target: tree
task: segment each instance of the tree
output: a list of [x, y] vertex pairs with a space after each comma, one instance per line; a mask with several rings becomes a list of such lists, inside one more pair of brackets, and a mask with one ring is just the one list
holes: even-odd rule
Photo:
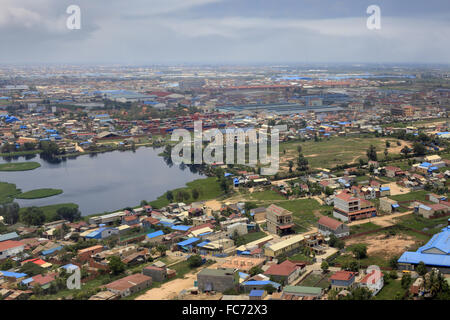
[[172, 202], [174, 198], [173, 193], [170, 189], [168, 192], [167, 190], [166, 197], [169, 202]]
[[384, 155], [386, 160], [388, 157], [389, 152], [387, 148], [384, 150]]
[[418, 156], [422, 156], [425, 155], [426, 151], [426, 150], [425, 146], [422, 143], [416, 142], [413, 145], [413, 149], [414, 155]]
[[161, 256], [165, 256], [166, 255], [167, 247], [165, 245], [161, 244], [159, 244], [156, 248], [158, 252], [159, 252]]
[[411, 151], [411, 149], [407, 146], [406, 145], [401, 149], [400, 153], [401, 152], [406, 158], [408, 155]]
[[354, 254], [355, 258], [359, 259], [363, 259], [363, 258], [367, 257], [367, 246], [363, 244], [355, 244], [351, 249], [352, 253]]
[[254, 276], [258, 274], [263, 273], [263, 271], [259, 266], [255, 266], [253, 267], [249, 270], [249, 274], [252, 276]]
[[262, 288], [269, 294], [271, 294], [276, 291], [276, 288], [272, 286], [274, 285], [269, 284], [266, 285]]
[[42, 225], [45, 221], [45, 215], [42, 209], [41, 209], [37, 207], [28, 207], [20, 216], [20, 220], [28, 225], [38, 226]]
[[20, 217], [19, 212], [20, 207], [19, 206], [16, 202], [12, 202], [14, 203], [4, 204], [0, 209], [0, 215], [3, 216], [6, 223], [11, 225], [16, 223], [18, 222]]
[[427, 269], [425, 263], [422, 261], [420, 261], [416, 268], [417, 273], [421, 276], [423, 276], [427, 273]]
[[308, 160], [302, 155], [304, 154], [300, 154], [298, 155], [297, 164], [297, 170], [300, 171], [307, 171], [308, 169]]
[[401, 285], [403, 289], [405, 289], [409, 288], [410, 285], [412, 281], [411, 275], [408, 273], [404, 274], [403, 275], [401, 281]]
[[190, 268], [195, 268], [201, 266], [203, 262], [201, 256], [197, 254], [193, 255], [191, 255], [187, 260], [188, 263]]
[[120, 257], [116, 256], [112, 256], [108, 258], [109, 262], [109, 267], [114, 276], [122, 273], [125, 271], [125, 264], [121, 261]]
[[377, 155], [375, 146], [371, 145], [370, 145], [369, 149], [367, 151], [367, 156], [369, 160], [373, 161], [377, 161]]
[[392, 257], [389, 261], [389, 266], [394, 269], [397, 269], [398, 267], [398, 256], [396, 256]]
[[60, 219], [62, 219], [67, 220], [71, 222], [80, 220], [81, 218], [81, 212], [77, 209], [79, 208], [64, 207], [62, 207], [57, 210], [57, 214]]
[[198, 190], [195, 188], [192, 190], [192, 197], [195, 201], [196, 200], [198, 199], [200, 194]]
[[389, 148], [391, 145], [389, 141], [386, 141], [385, 144], [386, 148]]
[[289, 169], [289, 173], [292, 173], [292, 169], [294, 165], [293, 161], [291, 160], [290, 159], [288, 163]]
[[321, 268], [324, 273], [326, 273], [327, 272], [329, 268], [329, 263], [328, 265], [327, 261], [323, 261], [321, 264]]

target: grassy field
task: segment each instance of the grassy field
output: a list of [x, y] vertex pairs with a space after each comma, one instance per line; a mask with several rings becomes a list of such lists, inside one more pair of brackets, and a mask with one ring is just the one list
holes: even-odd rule
[[394, 300], [398, 292], [399, 293], [403, 296], [405, 291], [401, 286], [401, 282], [399, 279], [395, 280], [391, 279], [389, 283], [389, 284], [384, 285], [384, 286], [381, 290], [375, 297], [376, 300]]
[[301, 228], [296, 231], [306, 231], [311, 225], [315, 225], [319, 218], [321, 213], [323, 213], [326, 211], [331, 210], [332, 207], [328, 206], [323, 206], [318, 203], [315, 199], [299, 199], [297, 200], [287, 201], [275, 203], [275, 204], [288, 210], [293, 212], [293, 221]]
[[[174, 198], [173, 202], [178, 202], [176, 199], [176, 196], [179, 191], [186, 191], [190, 195], [189, 199], [180, 201], [179, 202], [183, 202], [189, 204], [195, 201], [200, 201], [213, 199], [219, 197], [222, 193], [222, 191], [216, 177], [207, 177], [209, 178], [195, 180], [186, 184], [188, 187], [180, 188], [176, 189], [172, 191]], [[160, 208], [170, 204], [166, 197], [166, 193], [155, 200], [150, 202], [150, 205], [155, 208]], [[192, 199], [192, 190], [196, 188], [199, 192], [199, 199]]]
[[259, 200], [284, 200], [287, 198], [272, 190], [264, 190], [266, 191], [255, 192], [250, 195], [252, 199]]
[[[302, 148], [302, 153], [307, 159], [311, 168], [331, 168], [340, 165], [359, 162], [359, 158], [367, 159], [366, 152], [370, 145], [374, 145], [380, 158], [384, 158], [383, 152], [385, 148], [385, 139], [372, 137], [361, 138], [355, 137], [334, 137], [329, 139], [316, 142], [312, 141], [300, 142], [296, 141], [283, 143], [280, 146], [281, 165], [287, 166], [287, 159], [292, 157], [295, 164], [298, 153], [296, 148], [300, 145]], [[391, 141], [391, 146], [396, 146], [395, 139], [386, 139]]]
[[0, 164], [0, 171], [23, 171], [32, 170], [37, 168], [41, 166], [39, 163], [35, 162], [14, 162], [12, 163], [8, 163]]
[[399, 217], [395, 219], [397, 225], [408, 227], [417, 230], [425, 232], [429, 234], [434, 234], [440, 232], [442, 228], [444, 228], [447, 224], [449, 217], [444, 217], [433, 219], [427, 219], [415, 214]]
[[[56, 216], [57, 212], [58, 209], [64, 207], [74, 208], [78, 208], [78, 205], [73, 203], [61, 203], [63, 204], [59, 204], [44, 206], [38, 208], [42, 210], [43, 210], [44, 213], [46, 217], [47, 222], [56, 220]], [[26, 207], [22, 207], [24, 208], [20, 208], [20, 212], [26, 210]]]
[[301, 261], [308, 262], [312, 262], [313, 260], [312, 258], [307, 256], [302, 253], [298, 253], [289, 257], [288, 260], [295, 261]]
[[263, 232], [259, 231], [261, 232], [255, 232], [249, 233], [240, 237], [244, 239], [244, 243], [242, 244], [246, 244], [257, 240], [263, 238], [267, 236], [267, 234]]
[[21, 195], [16, 196], [16, 198], [21, 199], [36, 199], [49, 197], [63, 193], [63, 190], [59, 189], [44, 188], [42, 189], [37, 189], [28, 191], [20, 194]]
[[312, 273], [309, 275], [299, 283], [300, 286], [315, 287], [320, 287], [324, 289], [329, 287], [330, 286], [330, 282], [328, 280], [331, 275], [331, 273], [325, 274], [320, 274]]
[[368, 231], [374, 230], [380, 228], [380, 226], [370, 222], [366, 223], [357, 225], [350, 226], [350, 233], [352, 234], [356, 234]]
[[393, 199], [393, 200], [402, 201], [416, 201], [414, 200], [421, 201], [425, 201], [425, 198], [426, 194], [430, 193], [429, 191], [422, 190], [418, 191], [414, 191], [406, 194], [397, 195], [389, 197]]
[[0, 182], [0, 204], [2, 204], [9, 203], [13, 201], [15, 197], [21, 193], [21, 190], [17, 188], [15, 184], [12, 184], [4, 182]]

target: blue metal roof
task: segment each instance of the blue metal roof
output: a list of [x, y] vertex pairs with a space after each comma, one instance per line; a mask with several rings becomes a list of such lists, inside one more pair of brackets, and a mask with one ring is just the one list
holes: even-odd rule
[[0, 235], [0, 242], [14, 239], [19, 238], [19, 236], [16, 232], [13, 232], [9, 233]]
[[211, 241], [207, 240], [205, 241], [204, 241], [196, 245], [198, 247], [202, 247], [206, 245]]
[[157, 231], [152, 233], [147, 234], [147, 237], [151, 239], [165, 234], [164, 233], [162, 230]]
[[[442, 232], [433, 236], [428, 243], [421, 247], [415, 252], [404, 252], [397, 262], [401, 263], [405, 263], [416, 264], [423, 262], [427, 265], [437, 266], [441, 266], [450, 267], [450, 227], [446, 227], [442, 229]], [[433, 248], [439, 250], [443, 252], [442, 254], [430, 253], [424, 253], [422, 252]]]
[[0, 271], [1, 274], [6, 277], [21, 278], [26, 276], [28, 275], [24, 273], [20, 273], [5, 271]]
[[397, 204], [392, 204], [393, 209], [394, 208], [398, 208], [400, 206]]
[[48, 255], [60, 250], [64, 247], [62, 246], [58, 246], [58, 247], [51, 249], [42, 251], [41, 254], [44, 255]]
[[33, 281], [33, 278], [31, 277], [26, 279], [25, 279], [21, 281], [21, 283], [26, 285], [27, 284]]
[[179, 225], [175, 225], [171, 227], [172, 230], [187, 231], [191, 228], [191, 226]]
[[75, 270], [79, 268], [79, 267], [73, 264], [69, 264], [71, 263], [67, 264], [61, 267], [62, 268], [66, 269], [67, 270]]
[[259, 297], [263, 296], [264, 292], [264, 290], [251, 290], [249, 294], [250, 297]]
[[380, 191], [390, 191], [390, 187], [380, 187]]
[[185, 246], [190, 245], [200, 240], [199, 238], [193, 237], [191, 238], [190, 238], [181, 242], [177, 243], [177, 245], [181, 246]]

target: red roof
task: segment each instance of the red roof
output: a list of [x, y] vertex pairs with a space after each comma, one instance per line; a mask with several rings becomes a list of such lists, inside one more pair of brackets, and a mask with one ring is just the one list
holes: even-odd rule
[[44, 285], [49, 283], [55, 280], [55, 275], [53, 274], [49, 274], [45, 276], [39, 275], [37, 275], [33, 277], [33, 283], [37, 283], [41, 285]]
[[327, 227], [333, 230], [336, 230], [339, 226], [343, 225], [341, 224], [343, 223], [335, 219], [325, 216], [324, 216], [319, 219], [318, 223]]
[[351, 280], [354, 276], [355, 278], [355, 273], [353, 272], [348, 271], [344, 271], [340, 270], [342, 271], [338, 271], [331, 276], [330, 279], [331, 280], [335, 280], [346, 281]]
[[0, 252], [3, 251], [14, 248], [22, 246], [26, 245], [25, 244], [19, 241], [9, 240], [1, 242], [0, 243]]
[[296, 264], [288, 260], [286, 260], [280, 264], [272, 265], [269, 269], [264, 272], [265, 275], [271, 275], [288, 276], [294, 272], [297, 268], [299, 268]]
[[369, 284], [374, 284], [379, 281], [379, 280], [383, 275], [384, 274], [377, 270], [373, 270], [365, 276], [365, 277], [359, 282]]

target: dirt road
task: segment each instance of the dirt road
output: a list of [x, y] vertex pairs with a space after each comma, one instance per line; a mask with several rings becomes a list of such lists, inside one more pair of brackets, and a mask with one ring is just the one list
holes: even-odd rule
[[[135, 300], [170, 300], [176, 298], [181, 291], [194, 287], [194, 281], [197, 280], [197, 273], [201, 271], [201, 269], [196, 272], [187, 274], [182, 278], [176, 279], [165, 283], [160, 287], [151, 289], [142, 295], [138, 296]], [[217, 268], [218, 264], [216, 262], [215, 264], [208, 266], [208, 268]]]
[[400, 213], [383, 216], [372, 217], [372, 218], [359, 220], [347, 224], [350, 226], [357, 225], [366, 223], [371, 222], [381, 226], [388, 226], [396, 224], [393, 220], [396, 218], [407, 215], [412, 214], [412, 211], [408, 211], [406, 212]]

